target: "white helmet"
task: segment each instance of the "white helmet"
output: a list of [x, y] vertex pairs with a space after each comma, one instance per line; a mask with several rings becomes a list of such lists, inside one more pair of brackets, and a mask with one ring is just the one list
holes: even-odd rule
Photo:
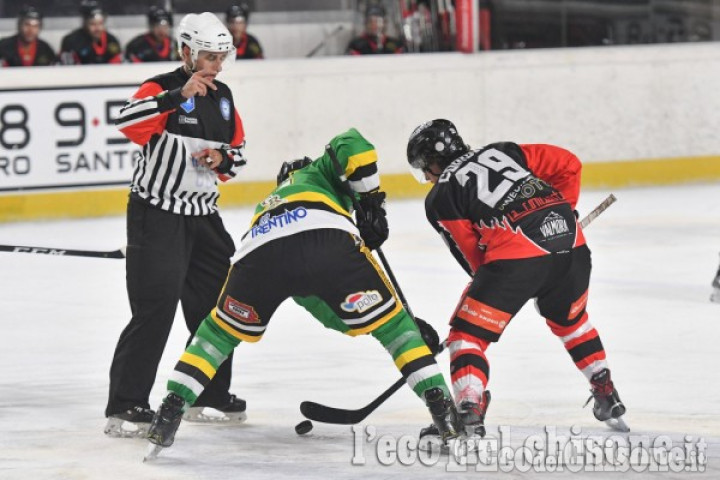
[[[179, 53], [182, 58], [182, 49], [185, 44], [190, 48], [193, 70], [195, 67], [199, 52], [204, 51], [226, 53], [234, 52], [235, 48], [233, 42], [233, 38], [225, 25], [212, 13], [208, 12], [198, 14], [188, 14], [181, 21], [176, 32], [176, 39]], [[228, 59], [234, 60], [235, 55], [228, 55]]]

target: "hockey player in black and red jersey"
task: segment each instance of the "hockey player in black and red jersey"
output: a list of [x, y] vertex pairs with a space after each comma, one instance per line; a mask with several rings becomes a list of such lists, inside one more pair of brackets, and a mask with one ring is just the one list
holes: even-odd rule
[[163, 8], [155, 6], [151, 6], [147, 13], [149, 31], [134, 38], [128, 43], [125, 49], [125, 56], [126, 60], [133, 63], [166, 61], [177, 60], [177, 50], [171, 37], [170, 32], [172, 25], [172, 15]]
[[62, 38], [60, 56], [60, 63], [64, 65], [97, 64], [118, 64], [122, 62], [121, 47], [116, 37], [106, 30], [106, 15], [99, 3], [94, 0], [83, 0], [80, 6], [80, 11], [83, 23], [81, 27]]
[[226, 12], [226, 24], [233, 37], [233, 43], [236, 49], [236, 59], [263, 59], [264, 57], [261, 45], [257, 38], [247, 32], [247, 28], [250, 16], [250, 9], [248, 5], [243, 3], [239, 5], [233, 5], [228, 8]]
[[[126, 278], [132, 318], [120, 336], [111, 367], [106, 433], [112, 436], [143, 436], [153, 416], [148, 399], [179, 301], [189, 330], [194, 333], [207, 313], [213, 307], [224, 282], [235, 247], [217, 211], [218, 182], [232, 178], [243, 165], [244, 130], [229, 87], [216, 79], [225, 60], [234, 61], [231, 35], [215, 14], [186, 15], [177, 29], [177, 39], [183, 64], [180, 68], [147, 80], [120, 111], [117, 125], [124, 135], [142, 147], [142, 156], [135, 165], [127, 211], [127, 245]], [[205, 416], [204, 407], [211, 407], [225, 414], [218, 419], [241, 421], [245, 418], [245, 401], [229, 393], [232, 363], [230, 359], [219, 367], [217, 375], [187, 415], [190, 420], [209, 421], [212, 416]]]
[[562, 341], [576, 366], [589, 380], [594, 404], [593, 415], [616, 429], [628, 428], [620, 418], [626, 411], [612, 382], [605, 352], [597, 331], [589, 321], [586, 309], [591, 265], [590, 251], [574, 212], [579, 195], [581, 163], [574, 154], [557, 146], [536, 144], [520, 145], [510, 142], [494, 143], [473, 151], [463, 140], [450, 120], [438, 119], [419, 125], [411, 135], [407, 148], [408, 160], [417, 178], [434, 184], [425, 202], [427, 219], [445, 241], [455, 258], [472, 278], [452, 316], [448, 342], [452, 383], [458, 412], [465, 425], [484, 436], [484, 419], [491, 398], [487, 386], [490, 367], [485, 353], [491, 342], [497, 342], [514, 316], [527, 301], [534, 298], [551, 331]]
[[17, 24], [18, 34], [0, 40], [0, 66], [5, 67], [28, 66], [46, 66], [55, 64], [56, 56], [49, 44], [39, 38], [39, 34], [42, 27], [42, 15], [39, 10], [31, 6], [25, 6], [20, 11]]

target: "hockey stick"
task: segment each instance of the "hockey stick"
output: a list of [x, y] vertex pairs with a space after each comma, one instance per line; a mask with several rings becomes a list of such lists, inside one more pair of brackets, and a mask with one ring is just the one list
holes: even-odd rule
[[580, 223], [581, 227], [585, 228], [588, 225], [618, 199], [611, 193], [607, 198], [582, 219]]
[[[331, 407], [310, 401], [303, 401], [300, 406], [300, 410], [303, 416], [311, 420], [324, 423], [346, 425], [356, 424], [361, 422], [405, 384], [405, 379], [403, 376], [366, 406], [359, 409], [343, 409]], [[616, 197], [611, 193], [607, 198], [579, 222], [583, 228], [587, 226], [613, 203], [616, 201]], [[442, 342], [438, 354], [443, 350], [446, 342]]]
[[117, 250], [109, 251], [95, 251], [64, 249], [60, 249], [49, 247], [20, 246], [18, 245], [0, 245], [0, 252], [30, 253], [35, 254], [41, 254], [55, 256], [74, 256], [85, 257], [122, 259], [126, 257], [126, 248], [124, 247]]
[[[355, 196], [355, 193], [350, 185], [348, 180], [332, 146], [328, 144], [325, 148], [335, 167], [337, 174], [346, 193], [350, 198], [354, 208], [360, 216], [364, 216], [362, 208]], [[382, 264], [405, 310], [409, 313], [414, 321], [415, 318], [397, 281], [389, 265], [385, 256], [380, 247], [375, 249], [380, 259]]]
[[324, 47], [329, 39], [334, 36], [339, 32], [344, 29], [343, 25], [339, 25], [328, 34], [324, 36], [324, 37], [311, 51], [306, 54], [305, 58], [310, 58], [314, 56], [320, 49]]

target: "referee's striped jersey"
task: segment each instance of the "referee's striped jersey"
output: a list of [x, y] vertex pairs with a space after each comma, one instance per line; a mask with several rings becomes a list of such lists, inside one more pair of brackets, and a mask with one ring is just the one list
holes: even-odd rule
[[[182, 67], [175, 71], [152, 78], [143, 83], [138, 90], [122, 109], [116, 123], [121, 132], [133, 142], [143, 147], [141, 157], [134, 169], [131, 186], [132, 194], [152, 205], [172, 213], [195, 216], [211, 214], [217, 210], [218, 180], [225, 181], [235, 176], [239, 168], [246, 163], [243, 156], [244, 132], [240, 117], [234, 106], [232, 94], [228, 86], [218, 80], [213, 81], [218, 90], [208, 89], [206, 96], [196, 96], [186, 100], [180, 93], [189, 76]], [[211, 170], [192, 157], [192, 153], [198, 152], [208, 148], [221, 150], [224, 160], [218, 168]]]

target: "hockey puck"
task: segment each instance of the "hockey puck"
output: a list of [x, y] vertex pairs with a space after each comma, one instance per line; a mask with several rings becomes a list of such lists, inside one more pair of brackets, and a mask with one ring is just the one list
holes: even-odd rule
[[313, 423], [309, 420], [305, 420], [295, 425], [295, 430], [298, 435], [303, 435], [308, 433], [312, 431], [313, 427]]

